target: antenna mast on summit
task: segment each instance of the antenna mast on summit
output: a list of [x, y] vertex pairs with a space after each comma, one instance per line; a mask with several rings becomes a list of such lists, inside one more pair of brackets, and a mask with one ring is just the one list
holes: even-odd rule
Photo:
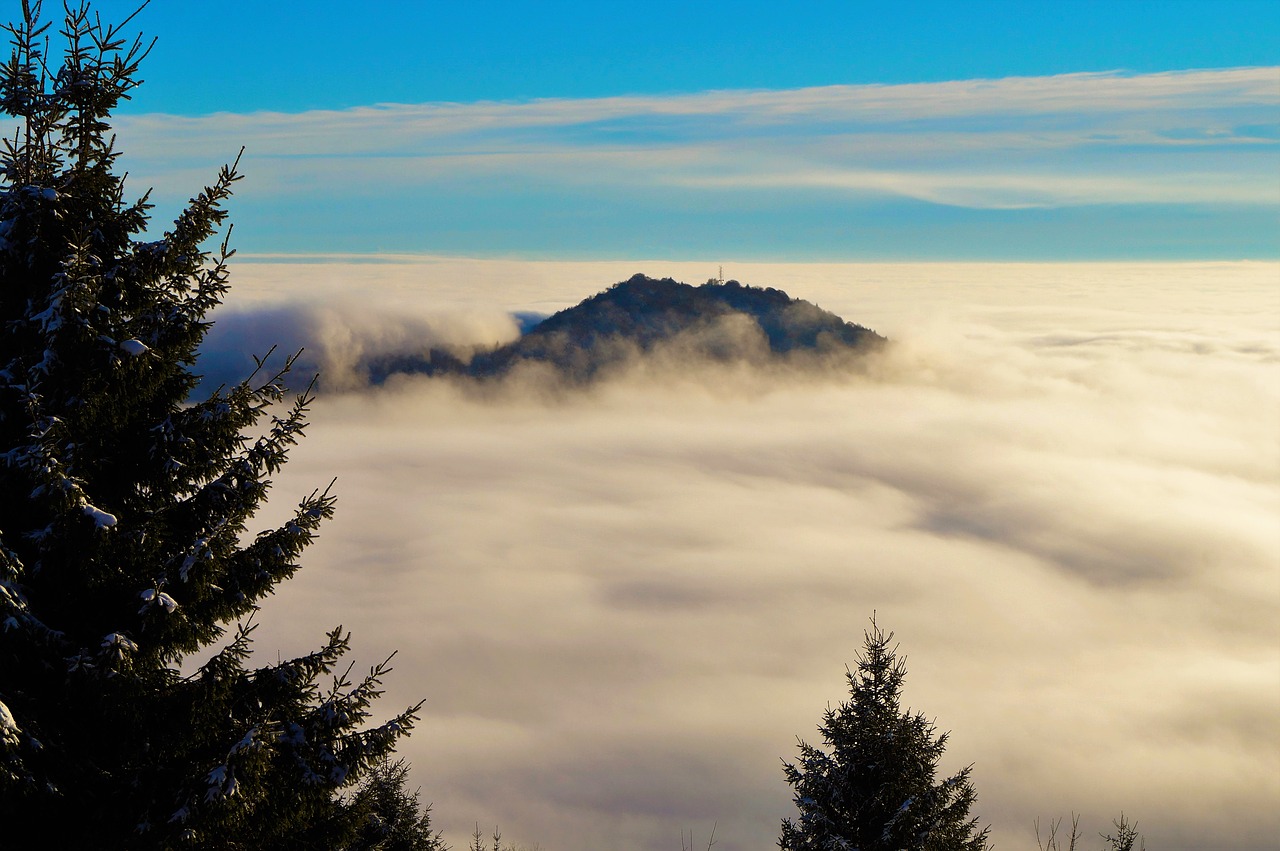
[[719, 268], [717, 282], [718, 284], [723, 285], [725, 282], [723, 274], [723, 268], [722, 264]]

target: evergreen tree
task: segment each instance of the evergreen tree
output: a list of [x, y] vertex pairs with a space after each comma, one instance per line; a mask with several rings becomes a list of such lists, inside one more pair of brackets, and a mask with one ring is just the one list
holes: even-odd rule
[[1145, 842], [1142, 836], [1136, 829], [1136, 824], [1128, 822], [1125, 816], [1122, 812], [1118, 819], [1114, 820], [1113, 824], [1116, 830], [1115, 834], [1103, 834], [1102, 838], [1108, 843], [1108, 851], [1145, 851]]
[[799, 820], [783, 819], [778, 846], [792, 851], [985, 851], [987, 834], [968, 813], [975, 799], [967, 768], [946, 779], [935, 781], [937, 764], [945, 748], [948, 734], [935, 735], [935, 726], [921, 714], [901, 710], [900, 700], [906, 665], [891, 645], [893, 634], [882, 631], [873, 620], [856, 672], [847, 672], [851, 697], [834, 709], [828, 708], [819, 729], [828, 750], [800, 742], [797, 762], [783, 764], [799, 813]]
[[[1073, 813], [1071, 819], [1071, 827], [1066, 836], [1060, 839], [1058, 833], [1063, 823], [1063, 819], [1051, 820], [1048, 825], [1048, 835], [1045, 841], [1040, 840], [1041, 830], [1039, 820], [1034, 824], [1039, 851], [1077, 851], [1077, 846], [1081, 838], [1079, 827], [1080, 817]], [[1129, 822], [1122, 812], [1117, 820], [1113, 820], [1116, 834], [1099, 834], [1107, 844], [1105, 851], [1145, 851], [1145, 841], [1136, 829], [1136, 825]]]
[[[314, 653], [260, 668], [249, 667], [251, 619], [260, 601], [298, 568], [298, 558], [334, 507], [329, 491], [311, 493], [281, 527], [252, 534], [250, 522], [306, 422], [309, 392], [287, 404], [284, 374], [252, 376], [199, 402], [188, 399], [199, 378], [191, 371], [212, 310], [227, 291], [227, 243], [215, 255], [204, 248], [220, 229], [238, 172], [232, 164], [189, 203], [163, 237], [144, 242], [149, 200], [126, 202], [108, 117], [133, 88], [146, 45], [101, 22], [85, 5], [66, 5], [61, 61], [45, 55], [51, 32], [36, 2], [22, 1], [22, 20], [7, 27], [13, 51], [0, 71], [0, 104], [13, 130], [0, 151], [0, 682], [0, 819], [6, 848], [334, 848], [354, 837], [361, 815], [338, 794], [389, 753], [416, 718], [416, 706], [378, 726], [367, 723], [386, 663], [362, 679], [329, 678], [349, 646], [341, 627]], [[217, 652], [184, 677], [182, 659], [205, 648]]]
[[361, 819], [357, 837], [345, 851], [448, 851], [439, 833], [432, 830], [429, 807], [421, 805], [418, 792], [410, 793], [406, 788], [409, 767], [404, 760], [385, 760], [373, 767], [360, 784], [350, 803]]

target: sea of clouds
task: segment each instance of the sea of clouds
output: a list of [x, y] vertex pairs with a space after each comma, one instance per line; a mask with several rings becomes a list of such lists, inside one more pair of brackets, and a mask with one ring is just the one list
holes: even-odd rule
[[421, 725], [401, 748], [450, 843], [463, 848], [474, 826], [547, 851], [669, 851], [690, 831], [703, 848], [714, 825], [717, 851], [771, 848], [791, 798], [780, 769], [800, 736], [813, 743], [823, 708], [840, 700], [870, 617], [896, 633], [909, 664], [905, 701], [951, 732], [943, 770], [973, 765], [978, 814], [1000, 849], [1035, 848], [1034, 822], [1081, 812], [1086, 844], [1122, 810], [1160, 851], [1270, 848], [1280, 821], [1280, 369], [1280, 266], [1272, 264], [869, 265], [726, 265], [724, 276], [787, 290], [896, 341], [858, 370], [777, 370], [666, 361], [569, 394], [527, 377], [479, 392], [460, 383], [404, 375], [369, 387], [367, 360], [437, 345], [490, 345], [518, 334], [514, 313], [551, 314], [639, 271], [698, 283], [718, 273], [713, 265], [675, 262], [574, 263], [398, 258], [369, 263], [330, 258], [315, 263], [239, 262], [202, 365], [216, 383], [271, 346], [308, 347], [302, 364], [324, 373], [311, 428], [278, 481], [267, 523], [337, 475], [338, 515], [258, 619], [261, 659], [309, 651], [338, 622], [352, 630], [360, 667], [398, 651], [381, 712], [427, 698]]

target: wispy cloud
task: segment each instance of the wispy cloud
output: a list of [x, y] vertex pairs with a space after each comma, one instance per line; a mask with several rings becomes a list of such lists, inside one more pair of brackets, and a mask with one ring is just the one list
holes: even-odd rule
[[127, 128], [147, 131], [146, 136], [155, 139], [170, 131], [226, 140], [247, 133], [278, 153], [308, 154], [337, 147], [347, 151], [389, 151], [415, 139], [476, 136], [521, 128], [595, 126], [605, 131], [631, 119], [660, 127], [660, 121], [690, 120], [689, 134], [715, 120], [728, 127], [846, 124], [859, 125], [980, 117], [1075, 116], [1082, 124], [1109, 115], [1180, 115], [1251, 110], [1280, 106], [1280, 68], [1248, 68], [1139, 75], [1090, 73], [1045, 77], [892, 85], [831, 86], [777, 91], [723, 91], [671, 96], [627, 96], [586, 99], [546, 99], [518, 102], [387, 104], [336, 111], [230, 113], [196, 117], [161, 115], [125, 116], [120, 123]]
[[1271, 204], [1277, 198], [1275, 187], [1244, 175], [1217, 173], [1166, 173], [1138, 176], [1125, 174], [1073, 176], [1050, 172], [1013, 174], [993, 172], [977, 173], [948, 173], [830, 168], [706, 177], [689, 177], [686, 185], [713, 188], [737, 188], [812, 189], [902, 196], [936, 204], [985, 209], [1011, 209], [1096, 204]]
[[781, 91], [729, 91], [684, 95], [462, 104], [380, 105], [337, 111], [231, 114], [204, 116], [132, 115], [117, 122], [135, 174], [165, 190], [190, 191], [191, 166], [225, 159], [245, 144], [256, 198], [286, 200], [319, 192], [397, 195], [411, 189], [452, 198], [466, 182], [500, 180], [513, 197], [531, 191], [610, 194], [622, 205], [641, 187], [709, 193], [762, 189], [801, 196], [815, 192], [897, 197], [982, 210], [1095, 204], [1235, 204], [1276, 206], [1280, 195], [1280, 67], [1136, 75], [1114, 73], [900, 85], [833, 86]]

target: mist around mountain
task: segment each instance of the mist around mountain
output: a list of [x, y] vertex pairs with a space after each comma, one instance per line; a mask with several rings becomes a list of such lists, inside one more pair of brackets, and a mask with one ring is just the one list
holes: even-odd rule
[[736, 281], [710, 281], [697, 287], [668, 278], [656, 279], [640, 274], [534, 324], [527, 315], [520, 317], [524, 332], [512, 342], [481, 350], [433, 347], [424, 354], [394, 354], [371, 359], [367, 366], [371, 383], [380, 384], [396, 372], [492, 379], [531, 367], [575, 385], [606, 378], [644, 362], [672, 362], [686, 365], [697, 362], [799, 365], [849, 361], [884, 345], [888, 340], [872, 331], [777, 289], [745, 286]]

